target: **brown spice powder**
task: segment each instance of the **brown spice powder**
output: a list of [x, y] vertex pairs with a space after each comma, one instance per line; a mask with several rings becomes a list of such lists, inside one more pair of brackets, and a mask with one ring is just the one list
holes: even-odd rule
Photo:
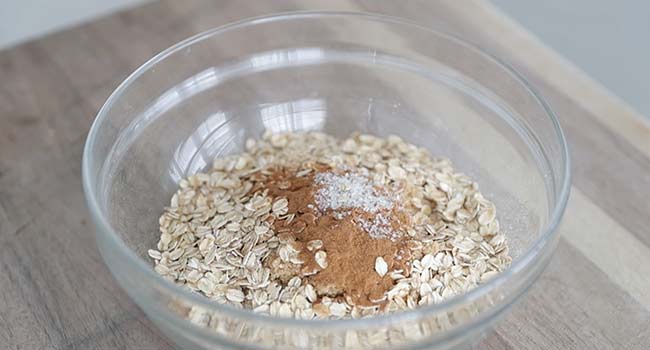
[[[402, 270], [406, 276], [409, 270], [410, 251], [406, 234], [396, 240], [373, 238], [356, 222], [360, 220], [372, 221], [377, 213], [369, 213], [359, 209], [352, 209], [348, 215], [338, 216], [331, 209], [321, 213], [315, 203], [314, 196], [319, 187], [314, 184], [315, 173], [329, 170], [327, 166], [315, 164], [311, 173], [300, 177], [296, 175], [298, 169], [271, 169], [262, 185], [271, 197], [287, 197], [289, 213], [296, 215], [288, 224], [286, 220], [279, 220], [273, 223], [274, 230], [291, 242], [295, 249], [300, 252], [299, 259], [305, 262], [300, 268], [300, 274], [310, 282], [319, 294], [334, 297], [344, 297], [351, 303], [363, 306], [380, 305], [384, 302], [384, 293], [395, 284], [389, 275], [380, 276], [375, 270], [375, 258], [382, 257], [388, 265], [388, 271]], [[409, 216], [402, 210], [394, 208], [380, 213], [389, 219], [393, 228], [400, 229], [409, 224]], [[327, 255], [327, 267], [323, 269], [315, 260], [316, 251], [324, 251]], [[315, 240], [322, 240], [322, 248], [309, 250], [308, 243]]]

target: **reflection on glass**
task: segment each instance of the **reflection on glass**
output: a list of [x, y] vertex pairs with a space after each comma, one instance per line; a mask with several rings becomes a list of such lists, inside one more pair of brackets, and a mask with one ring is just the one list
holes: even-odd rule
[[195, 173], [205, 168], [210, 162], [211, 153], [206, 152], [212, 147], [206, 147], [207, 144], [226, 137], [231, 132], [227, 122], [227, 118], [226, 114], [222, 112], [218, 112], [209, 117], [183, 142], [176, 148], [170, 168], [170, 175], [173, 181], [177, 182], [189, 174]]
[[319, 62], [325, 58], [325, 52], [319, 48], [294, 48], [296, 49], [284, 50], [275, 50], [261, 53], [250, 57], [248, 61], [255, 71], [265, 70], [274, 67], [288, 66], [288, 64], [294, 65], [298, 63], [306, 64]]
[[316, 130], [322, 129], [324, 124], [327, 110], [325, 100], [321, 99], [303, 99], [294, 101], [266, 106], [260, 109], [260, 115], [263, 123], [266, 129], [272, 132], [285, 132], [289, 130], [297, 131]]

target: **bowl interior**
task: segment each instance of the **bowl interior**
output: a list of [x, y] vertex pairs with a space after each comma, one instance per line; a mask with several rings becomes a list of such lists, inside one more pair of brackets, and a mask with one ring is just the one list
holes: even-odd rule
[[283, 67], [273, 67], [265, 71], [245, 72], [224, 82], [218, 78], [219, 68], [207, 68], [152, 100], [152, 104], [135, 119], [137, 126], [123, 134], [103, 178], [107, 190], [106, 209], [111, 222], [130, 247], [142, 256], [158, 241], [157, 219], [175, 191], [179, 180], [186, 176], [207, 169], [217, 156], [241, 152], [246, 138], [259, 138], [265, 129], [277, 132], [319, 130], [339, 137], [345, 137], [356, 131], [384, 136], [395, 134], [414, 144], [426, 147], [435, 156], [450, 158], [458, 169], [478, 181], [484, 194], [496, 204], [502, 228], [510, 240], [515, 258], [536, 239], [548, 217], [548, 196], [543, 173], [531, 143], [511, 124], [518, 117], [506, 108], [462, 81], [438, 72], [421, 72], [415, 67], [411, 70], [379, 63], [375, 56], [358, 54], [354, 61], [339, 61], [338, 52], [323, 52], [322, 62]]
[[208, 168], [215, 157], [240, 152], [247, 137], [260, 137], [265, 129], [275, 132], [318, 130], [343, 138], [356, 131], [385, 136], [395, 134], [412, 143], [429, 149], [433, 156], [449, 157], [457, 168], [478, 182], [484, 194], [496, 204], [501, 227], [509, 238], [515, 262], [546, 232], [551, 212], [556, 208], [563, 173], [563, 146], [557, 127], [540, 101], [518, 77], [493, 58], [452, 37], [415, 26], [361, 17], [351, 21], [344, 16], [323, 18], [306, 15], [286, 20], [261, 20], [217, 30], [181, 44], [155, 58], [127, 80], [104, 107], [95, 126], [94, 140], [89, 141], [88, 169], [101, 213], [128, 247], [147, 261], [146, 251], [155, 246], [159, 236], [158, 219], [181, 178]]

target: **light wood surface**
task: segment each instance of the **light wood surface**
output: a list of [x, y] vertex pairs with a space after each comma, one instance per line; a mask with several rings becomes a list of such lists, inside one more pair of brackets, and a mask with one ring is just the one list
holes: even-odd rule
[[558, 115], [569, 140], [573, 164], [573, 192], [561, 229], [563, 237], [551, 264], [530, 292], [480, 345], [480, 349], [650, 349], [650, 123], [491, 6], [481, 1], [273, 1], [206, 1], [161, 1], [120, 13], [0, 52], [0, 345], [4, 349], [172, 349], [172, 345], [150, 323], [111, 278], [98, 253], [81, 188], [80, 165], [82, 149], [90, 124], [102, 103], [123, 78], [152, 55], [186, 37], [206, 29], [246, 17], [287, 10], [318, 9], [379, 12], [405, 17], [452, 31], [488, 49], [512, 63], [533, 83]]

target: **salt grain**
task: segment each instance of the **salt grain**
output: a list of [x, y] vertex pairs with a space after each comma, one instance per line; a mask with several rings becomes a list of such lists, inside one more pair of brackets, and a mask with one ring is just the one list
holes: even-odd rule
[[316, 175], [315, 180], [316, 184], [323, 186], [316, 192], [316, 201], [320, 209], [330, 209], [334, 210], [345, 209], [353, 209], [358, 208], [370, 213], [374, 213], [380, 210], [393, 208], [394, 202], [388, 197], [379, 193], [373, 186], [368, 177], [356, 172], [347, 172], [344, 174], [339, 174], [332, 172], [324, 172]]

